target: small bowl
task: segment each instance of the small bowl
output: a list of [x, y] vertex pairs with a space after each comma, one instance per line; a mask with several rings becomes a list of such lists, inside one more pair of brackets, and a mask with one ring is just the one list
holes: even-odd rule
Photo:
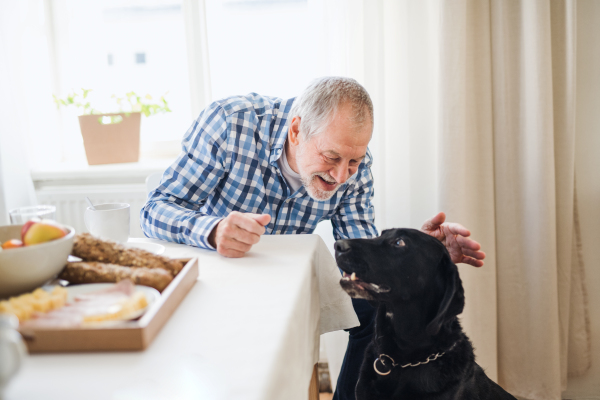
[[[72, 250], [75, 231], [72, 227], [61, 225], [64, 229], [68, 231], [67, 235], [61, 238], [43, 243], [19, 248], [8, 249], [0, 251], [0, 299], [6, 298], [34, 290], [58, 275], [66, 264], [68, 256]], [[10, 239], [20, 239], [22, 225], [0, 226], [0, 242], [4, 242]]]

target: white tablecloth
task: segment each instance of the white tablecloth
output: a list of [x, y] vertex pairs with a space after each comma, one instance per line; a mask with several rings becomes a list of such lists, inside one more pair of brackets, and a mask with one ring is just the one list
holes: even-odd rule
[[292, 236], [264, 236], [244, 258], [227, 259], [214, 252], [158, 241], [166, 247], [165, 255], [173, 257], [199, 257], [200, 276], [198, 281], [147, 350], [142, 352], [33, 355], [29, 357], [20, 373], [8, 387], [6, 400], [43, 399], [126, 399], [130, 400], [179, 399], [234, 399], [281, 400], [306, 399], [313, 366], [318, 360], [319, 334], [359, 325], [349, 298], [339, 287], [340, 276], [334, 261], [321, 239], [316, 235], [296, 235]]

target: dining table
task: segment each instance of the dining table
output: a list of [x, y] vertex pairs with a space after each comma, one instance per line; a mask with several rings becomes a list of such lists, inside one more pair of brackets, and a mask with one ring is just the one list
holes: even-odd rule
[[266, 235], [241, 258], [225, 258], [215, 251], [148, 238], [130, 239], [130, 243], [152, 243], [164, 246], [164, 256], [176, 258], [198, 258], [200, 276], [147, 349], [140, 351], [32, 354], [26, 357], [21, 369], [6, 389], [4, 400], [90, 400], [94, 399], [129, 400], [226, 400], [280, 400], [309, 399], [309, 384], [315, 394], [315, 366], [318, 361], [320, 334], [353, 327], [359, 324], [349, 296], [339, 286], [340, 273], [332, 255], [319, 235]]

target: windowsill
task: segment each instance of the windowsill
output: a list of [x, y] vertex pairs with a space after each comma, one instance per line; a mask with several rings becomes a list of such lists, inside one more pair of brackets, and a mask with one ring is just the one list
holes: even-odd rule
[[49, 186], [66, 186], [132, 184], [143, 184], [148, 176], [153, 173], [162, 172], [171, 165], [181, 152], [181, 142], [177, 139], [168, 141], [146, 142], [140, 142], [140, 157], [139, 162], [114, 164], [88, 165], [82, 142], [80, 150], [76, 147], [69, 152], [70, 159], [60, 162], [47, 162], [32, 166], [30, 173], [36, 189], [40, 189]]
[[139, 162], [131, 163], [95, 165], [90, 166], [85, 162], [76, 161], [59, 163], [43, 169], [35, 169], [31, 170], [31, 176], [36, 189], [46, 186], [69, 185], [112, 184], [129, 184], [144, 183], [147, 176], [153, 173], [162, 172], [173, 163], [175, 157], [171, 158], [155, 159], [141, 159]]

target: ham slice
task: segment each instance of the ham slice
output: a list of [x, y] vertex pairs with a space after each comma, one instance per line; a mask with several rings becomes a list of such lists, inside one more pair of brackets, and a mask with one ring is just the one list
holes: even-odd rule
[[21, 328], [73, 327], [81, 325], [86, 317], [112, 313], [118, 310], [121, 306], [120, 304], [130, 298], [135, 293], [135, 286], [130, 280], [123, 280], [105, 289], [95, 291], [79, 295], [69, 302], [62, 308], [46, 313], [35, 313], [32, 319], [25, 321], [21, 324]]

